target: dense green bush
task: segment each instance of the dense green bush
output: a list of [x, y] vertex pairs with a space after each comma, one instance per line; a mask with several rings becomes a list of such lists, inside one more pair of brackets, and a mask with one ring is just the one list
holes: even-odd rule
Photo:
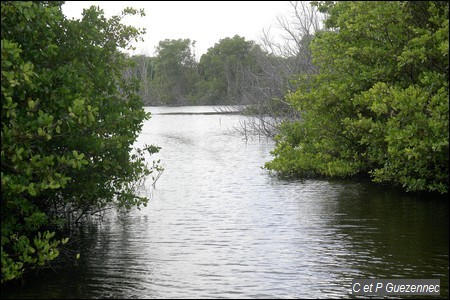
[[[127, 47], [132, 40], [139, 38], [143, 31], [121, 24], [121, 17], [139, 12], [127, 8], [122, 15], [106, 19], [98, 8], [92, 7], [85, 11], [81, 20], [67, 20], [60, 9], [63, 2], [42, 1], [38, 2], [5, 1], [1, 6], [1, 105], [1, 259], [2, 283], [20, 276], [29, 269], [42, 267], [59, 255], [58, 246], [67, 242], [67, 238], [54, 233], [67, 222], [76, 221], [85, 214], [112, 205], [128, 208], [146, 204], [147, 198], [135, 196], [135, 184], [153, 171], [146, 166], [144, 158], [145, 150], [132, 151], [132, 147], [139, 133], [143, 121], [149, 117], [142, 108], [142, 101], [137, 95], [138, 87], [132, 79], [126, 80], [122, 77], [123, 70], [128, 66], [129, 60], [120, 50]], [[158, 149], [151, 146], [146, 149], [152, 153]]]
[[299, 76], [299, 89], [286, 97], [301, 113], [302, 120], [284, 125], [278, 138], [273, 160], [266, 164], [267, 168], [286, 175], [301, 176], [328, 176], [345, 177], [357, 175], [370, 175], [376, 182], [387, 182], [401, 186], [408, 191], [434, 191], [448, 194], [449, 130], [448, 56], [449, 38], [448, 2], [427, 1], [423, 2], [319, 2], [320, 9], [328, 14], [326, 31], [316, 33], [312, 46], [314, 62], [319, 71], [314, 76]]

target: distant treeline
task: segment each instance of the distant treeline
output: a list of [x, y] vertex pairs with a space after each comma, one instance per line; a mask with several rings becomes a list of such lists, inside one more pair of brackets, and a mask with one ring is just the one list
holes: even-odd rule
[[[222, 39], [197, 60], [193, 52], [195, 42], [188, 39], [168, 40], [160, 41], [153, 58], [141, 55], [131, 57], [137, 64], [126, 71], [126, 75], [138, 78], [140, 82], [141, 94], [145, 105], [205, 105], [228, 104], [246, 104], [253, 103], [255, 99], [282, 99], [284, 94], [294, 87], [288, 82], [292, 75], [302, 73], [311, 67], [310, 61], [302, 55], [291, 57], [283, 57], [270, 54], [253, 41], [246, 41], [244, 37], [236, 36]], [[306, 43], [304, 49], [308, 52]], [[307, 43], [307, 38], [303, 41]]]

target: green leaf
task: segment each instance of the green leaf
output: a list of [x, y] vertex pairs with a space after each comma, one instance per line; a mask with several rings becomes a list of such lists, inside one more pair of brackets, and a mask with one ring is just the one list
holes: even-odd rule
[[34, 183], [31, 183], [28, 187], [28, 191], [31, 196], [36, 196], [37, 193], [34, 186]]
[[40, 127], [38, 127], [37, 132], [38, 130], [38, 135], [41, 136], [45, 136], [45, 134], [44, 130]]

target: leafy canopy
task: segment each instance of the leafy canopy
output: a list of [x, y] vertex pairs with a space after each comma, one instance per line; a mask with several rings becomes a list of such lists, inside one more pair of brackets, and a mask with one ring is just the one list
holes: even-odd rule
[[[1, 4], [1, 53], [2, 57], [1, 88], [1, 259], [2, 283], [21, 276], [25, 270], [43, 266], [58, 257], [60, 245], [66, 242], [59, 234], [62, 225], [79, 220], [83, 215], [112, 205], [129, 208], [146, 204], [148, 199], [135, 195], [135, 186], [139, 180], [147, 177], [152, 171], [145, 163], [145, 150], [132, 150], [144, 120], [150, 116], [143, 110], [141, 99], [137, 96], [138, 86], [132, 78], [124, 79], [123, 71], [131, 61], [119, 50], [129, 48], [131, 41], [139, 39], [144, 31], [121, 24], [121, 19], [128, 14], [138, 14], [136, 10], [128, 8], [121, 15], [106, 19], [99, 8], [93, 7], [84, 11], [81, 20], [67, 20], [60, 9], [63, 2], [44, 1], [38, 2], [6, 1]], [[152, 146], [146, 148], [151, 154], [159, 148]]]
[[274, 159], [265, 166], [284, 175], [305, 176], [328, 176], [345, 177], [357, 175], [370, 175], [376, 182], [387, 182], [401, 186], [408, 191], [434, 191], [448, 194], [449, 128], [448, 110], [449, 104], [448, 81], [448, 51], [449, 39], [448, 2], [431, 1], [421, 2], [376, 1], [334, 2], [324, 1], [315, 4], [330, 17], [326, 20], [327, 30], [317, 33], [312, 43], [313, 62], [318, 68], [318, 73], [312, 76], [300, 75], [298, 80], [299, 88], [287, 96], [292, 105], [298, 109], [303, 119], [297, 122], [284, 124], [273, 153]]

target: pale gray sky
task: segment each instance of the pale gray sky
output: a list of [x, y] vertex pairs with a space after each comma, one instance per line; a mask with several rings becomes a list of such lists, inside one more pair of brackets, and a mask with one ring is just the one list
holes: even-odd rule
[[66, 1], [62, 8], [65, 15], [69, 18], [80, 18], [83, 8], [87, 8], [93, 5], [97, 5], [104, 10], [106, 18], [119, 13], [128, 6], [138, 9], [145, 8], [146, 17], [128, 17], [123, 21], [130, 25], [147, 28], [147, 33], [144, 37], [145, 42], [134, 45], [138, 48], [131, 54], [143, 54], [152, 56], [159, 41], [166, 39], [184, 39], [188, 38], [196, 41], [196, 53], [197, 59], [222, 38], [231, 37], [237, 34], [244, 37], [248, 40], [258, 41], [263, 29], [272, 28], [270, 32], [274, 37], [280, 35], [281, 31], [276, 29], [276, 17], [281, 16], [287, 16], [292, 10], [288, 1]]

